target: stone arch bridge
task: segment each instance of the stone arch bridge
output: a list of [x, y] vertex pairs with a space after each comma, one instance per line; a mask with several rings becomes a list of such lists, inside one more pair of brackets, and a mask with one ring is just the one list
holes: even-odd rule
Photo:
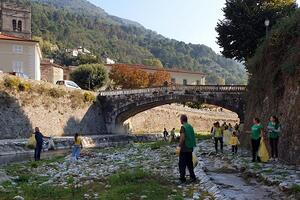
[[174, 103], [184, 103], [188, 102], [205, 103], [219, 106], [237, 113], [242, 123], [244, 119], [245, 99], [244, 94], [246, 90], [246, 86], [242, 85], [199, 85], [195, 86], [175, 86], [152, 88], [125, 90], [105, 91], [100, 93], [98, 97], [103, 107], [103, 113], [107, 128], [107, 131], [111, 133], [124, 133], [123, 122], [129, 118], [139, 113], [158, 106]]

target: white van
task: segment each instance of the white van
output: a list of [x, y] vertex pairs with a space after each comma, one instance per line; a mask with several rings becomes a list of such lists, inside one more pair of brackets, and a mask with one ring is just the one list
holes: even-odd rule
[[81, 89], [75, 82], [68, 80], [60, 80], [56, 82], [57, 85], [61, 85], [69, 88], [77, 89]]

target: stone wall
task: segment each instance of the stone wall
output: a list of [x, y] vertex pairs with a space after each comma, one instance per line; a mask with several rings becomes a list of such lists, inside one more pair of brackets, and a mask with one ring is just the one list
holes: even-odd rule
[[168, 131], [174, 128], [178, 130], [180, 129], [180, 123], [179, 118], [181, 114], [186, 114], [189, 118], [189, 122], [193, 125], [195, 130], [199, 132], [209, 132], [213, 123], [217, 121], [230, 123], [233, 125], [239, 122], [237, 114], [227, 110], [223, 109], [223, 110], [215, 108], [209, 109], [205, 109], [201, 110], [193, 109], [177, 104], [173, 104], [171, 105], [167, 105], [154, 108], [138, 114], [128, 120], [124, 123], [129, 125], [129, 129], [134, 133], [151, 133], [155, 132], [159, 133], [163, 131], [164, 127], [167, 128]]
[[27, 91], [19, 91], [18, 87], [11, 86], [11, 88], [4, 86], [4, 79], [12, 76], [5, 76], [0, 74], [0, 139], [12, 139], [29, 137], [34, 127], [40, 127], [41, 132], [49, 136], [57, 136], [72, 135], [78, 132], [87, 135], [106, 134], [106, 129], [101, 110], [100, 102], [94, 102], [85, 100], [85, 95], [88, 94], [92, 96], [97, 94], [88, 93], [82, 90], [74, 90], [39, 81], [21, 81], [29, 84]]
[[[270, 116], [274, 115], [278, 116], [283, 129], [280, 134], [278, 148], [279, 146], [279, 159], [287, 162], [290, 164], [300, 164], [300, 88], [300, 37], [299, 33], [300, 15], [300, 10], [297, 10], [294, 15], [283, 19], [271, 32], [268, 38], [256, 52], [256, 54], [248, 63], [247, 67], [250, 74], [251, 74], [248, 87], [248, 95], [245, 125], [245, 129], [250, 130], [253, 118], [258, 116], [261, 120], [263, 125], [266, 129]], [[245, 134], [243, 143], [249, 146], [249, 134]]]

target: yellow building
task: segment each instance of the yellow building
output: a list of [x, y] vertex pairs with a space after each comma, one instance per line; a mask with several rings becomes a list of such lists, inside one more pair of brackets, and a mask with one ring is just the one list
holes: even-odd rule
[[39, 45], [38, 41], [23, 38], [10, 35], [2, 34], [0, 32], [0, 69], [1, 71], [10, 73], [14, 72], [21, 76], [24, 76], [36, 80], [41, 80], [40, 63], [42, 58], [42, 54]]

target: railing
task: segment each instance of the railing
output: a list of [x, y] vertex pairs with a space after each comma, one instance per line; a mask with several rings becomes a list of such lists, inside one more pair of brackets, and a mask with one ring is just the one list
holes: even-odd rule
[[111, 96], [122, 95], [139, 94], [143, 94], [161, 92], [167, 91], [170, 92], [183, 92], [187, 91], [198, 92], [229, 92], [227, 93], [236, 92], [245, 92], [246, 90], [246, 86], [244, 85], [187, 85], [185, 86], [181, 85], [178, 85], [174, 86], [161, 87], [153, 88], [133, 89], [122, 90], [104, 91], [99, 93], [100, 96]]

